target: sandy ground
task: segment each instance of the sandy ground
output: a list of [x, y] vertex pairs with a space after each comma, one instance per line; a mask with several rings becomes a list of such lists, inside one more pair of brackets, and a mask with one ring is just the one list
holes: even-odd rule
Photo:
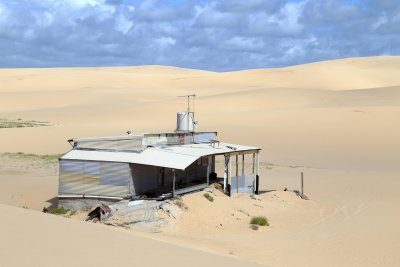
[[[200, 130], [218, 130], [220, 139], [228, 142], [259, 146], [263, 149], [261, 173], [263, 190], [279, 190], [260, 195], [260, 207], [254, 205], [255, 201], [241, 195], [230, 200], [216, 195], [214, 203], [208, 202], [201, 194], [183, 198], [190, 210], [178, 221], [175, 229], [162, 234], [140, 234], [96, 226], [8, 206], [0, 206], [3, 218], [0, 223], [2, 255], [0, 259], [9, 266], [23, 266], [26, 259], [15, 256], [19, 253], [29, 254], [34, 266], [51, 266], [61, 257], [67, 266], [73, 266], [76, 261], [99, 252], [105, 256], [109, 250], [116, 263], [129, 263], [149, 252], [152, 246], [164, 246], [156, 252], [170, 260], [181, 251], [190, 256], [183, 258], [197, 263], [210, 259], [229, 265], [250, 266], [251, 262], [272, 266], [399, 266], [400, 226], [400, 197], [397, 191], [400, 181], [400, 93], [400, 57], [373, 57], [322, 62], [279, 69], [265, 69], [226, 73], [218, 73], [158, 66], [113, 68], [31, 69], [0, 69], [0, 118], [48, 121], [52, 126], [29, 128], [0, 129], [0, 152], [20, 152], [40, 154], [59, 154], [69, 150], [67, 139], [75, 137], [124, 134], [128, 129], [134, 132], [147, 132], [175, 129], [176, 112], [185, 110], [185, 102], [175, 96], [190, 93], [197, 93], [195, 110]], [[0, 203], [39, 210], [52, 204], [57, 191], [57, 170], [46, 165], [34, 164], [29, 160], [4, 158], [0, 162]], [[249, 228], [246, 214], [267, 216], [272, 226], [255, 231]], [[310, 201], [302, 200], [287, 192], [282, 192], [283, 188], [298, 189], [301, 170], [305, 175], [305, 189]], [[128, 254], [128, 247], [143, 244], [140, 254]], [[37, 251], [30, 249], [29, 242], [35, 242]], [[146, 265], [157, 266], [155, 257]], [[91, 246], [84, 246], [86, 239], [92, 239]], [[170, 252], [171, 258], [165, 256], [164, 250]]]
[[0, 242], [1, 247], [0, 254], [2, 266], [114, 266], [118, 265], [125, 266], [137, 265], [144, 266], [187, 266], [189, 262], [191, 266], [257, 266], [250, 263], [199, 251], [175, 245], [144, 238], [129, 232], [97, 224], [91, 224], [80, 221], [63, 218], [47, 214], [43, 214], [30, 210], [18, 209], [7, 206], [0, 205], [0, 210], [3, 215], [1, 221], [0, 233], [1, 237]]

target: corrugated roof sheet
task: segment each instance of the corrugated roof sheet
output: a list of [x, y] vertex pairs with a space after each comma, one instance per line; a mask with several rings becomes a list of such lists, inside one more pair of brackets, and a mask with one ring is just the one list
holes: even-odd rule
[[237, 152], [243, 152], [248, 151], [259, 150], [261, 148], [238, 145], [222, 143], [216, 143], [212, 145], [204, 143], [202, 144], [193, 144], [159, 147], [149, 147], [140, 153], [110, 151], [88, 150], [74, 149], [62, 156], [61, 159], [82, 160], [98, 161], [121, 162], [132, 163], [155, 166], [178, 169], [184, 170], [191, 164], [202, 156], [213, 155]]

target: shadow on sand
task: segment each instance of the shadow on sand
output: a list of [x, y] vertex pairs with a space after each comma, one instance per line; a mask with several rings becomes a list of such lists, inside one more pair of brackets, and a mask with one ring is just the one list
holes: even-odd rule
[[53, 197], [55, 198], [51, 198], [45, 202], [51, 204], [46, 208], [50, 210], [51, 209], [57, 208], [58, 206], [58, 199], [57, 197]]

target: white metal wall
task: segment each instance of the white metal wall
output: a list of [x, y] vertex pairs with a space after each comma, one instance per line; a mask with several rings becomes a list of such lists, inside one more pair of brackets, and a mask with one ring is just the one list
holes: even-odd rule
[[93, 161], [69, 160], [60, 159], [60, 166], [59, 193], [61, 195], [65, 194], [92, 195], [101, 196], [122, 197], [126, 197], [129, 192], [131, 177], [131, 171], [128, 163], [101, 162]]
[[233, 176], [231, 177], [230, 190], [230, 194], [232, 195], [238, 193], [253, 193], [254, 191], [255, 174], [248, 174], [248, 175], [240, 176]]

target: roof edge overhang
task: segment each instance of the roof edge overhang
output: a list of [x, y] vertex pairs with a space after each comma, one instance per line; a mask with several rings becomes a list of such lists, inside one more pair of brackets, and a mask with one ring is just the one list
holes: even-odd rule
[[244, 146], [221, 143], [218, 147], [207, 144], [195, 144], [171, 146], [159, 147], [149, 147], [139, 153], [130, 152], [114, 151], [91, 150], [81, 149], [73, 149], [60, 157], [60, 160], [75, 160], [90, 161], [113, 162], [128, 163], [145, 165], [168, 168], [182, 170], [184, 170], [194, 162], [202, 157], [217, 155], [231, 156], [257, 153], [262, 149], [255, 147], [246, 147]]

